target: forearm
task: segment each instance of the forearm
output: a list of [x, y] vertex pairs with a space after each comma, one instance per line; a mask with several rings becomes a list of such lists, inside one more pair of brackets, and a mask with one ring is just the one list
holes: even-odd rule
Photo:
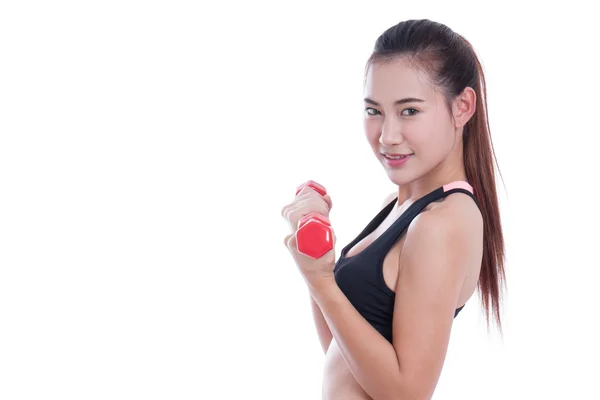
[[319, 340], [325, 354], [326, 354], [330, 344], [333, 336], [321, 311], [318, 305], [310, 293], [310, 298], [311, 306], [313, 317]]
[[357, 381], [374, 400], [397, 399], [400, 391], [401, 374], [397, 355], [392, 345], [363, 318], [344, 295], [334, 280], [328, 280], [310, 288], [312, 296], [322, 312], [332, 334], [336, 341], [349, 368]]

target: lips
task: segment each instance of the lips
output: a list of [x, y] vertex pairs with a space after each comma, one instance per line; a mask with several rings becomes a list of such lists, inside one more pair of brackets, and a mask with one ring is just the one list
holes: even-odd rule
[[392, 159], [396, 159], [400, 157], [401, 158], [406, 157], [412, 155], [412, 153], [405, 154], [393, 153], [381, 153], [386, 157]]

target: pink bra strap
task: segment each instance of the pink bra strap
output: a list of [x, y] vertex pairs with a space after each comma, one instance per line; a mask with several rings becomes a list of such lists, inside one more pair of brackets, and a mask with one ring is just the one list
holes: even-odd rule
[[464, 189], [471, 192], [473, 195], [473, 190], [472, 186], [465, 181], [455, 181], [450, 183], [443, 186], [444, 193], [445, 192], [450, 191], [450, 190], [458, 188]]

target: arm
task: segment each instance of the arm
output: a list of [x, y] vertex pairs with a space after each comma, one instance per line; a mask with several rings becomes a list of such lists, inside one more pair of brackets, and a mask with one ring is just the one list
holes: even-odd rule
[[310, 298], [311, 305], [313, 317], [315, 325], [321, 345], [325, 354], [326, 354], [332, 339], [332, 334], [320, 308], [311, 295]]
[[[324, 317], [322, 312], [311, 294], [310, 298], [312, 313], [319, 340], [325, 354], [326, 354], [332, 340], [333, 336], [329, 327]], [[388, 205], [396, 196], [397, 198], [397, 193], [393, 192], [384, 199], [381, 209]]]
[[363, 389], [375, 400], [399, 399], [408, 400], [430, 399], [437, 383], [445, 357], [455, 310], [469, 262], [473, 260], [474, 255], [480, 254], [482, 228], [471, 208], [458, 203], [449, 208], [450, 202], [433, 210], [420, 214], [409, 227], [403, 250], [399, 259], [399, 271], [393, 322], [393, 345], [377, 332], [352, 306], [333, 280], [323, 281], [311, 289], [350, 370]]

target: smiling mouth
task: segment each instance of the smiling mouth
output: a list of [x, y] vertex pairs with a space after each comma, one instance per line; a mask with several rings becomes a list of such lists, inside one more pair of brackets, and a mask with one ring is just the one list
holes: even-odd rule
[[383, 156], [388, 159], [393, 160], [399, 160], [404, 159], [414, 154], [400, 155], [389, 155], [382, 153]]

